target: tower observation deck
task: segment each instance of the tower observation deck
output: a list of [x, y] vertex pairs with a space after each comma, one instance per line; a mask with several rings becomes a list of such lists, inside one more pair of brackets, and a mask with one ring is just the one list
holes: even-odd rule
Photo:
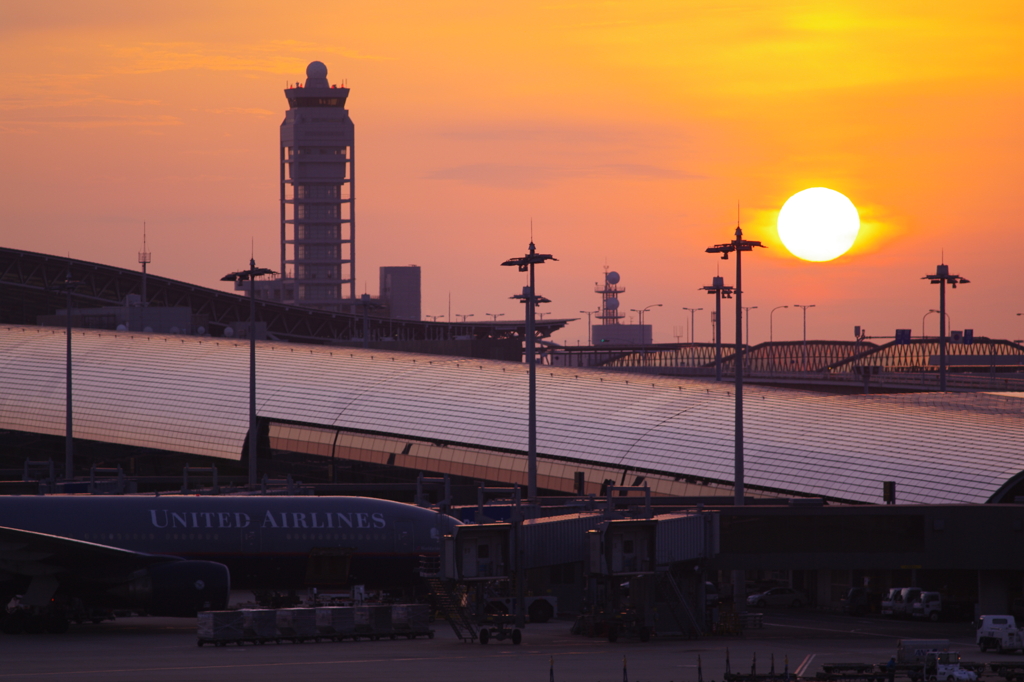
[[355, 297], [355, 194], [354, 125], [345, 106], [350, 89], [329, 84], [326, 65], [316, 60], [307, 66], [305, 85], [297, 84], [284, 91], [290, 107], [280, 128], [281, 302], [341, 313], [345, 299], [351, 302]]

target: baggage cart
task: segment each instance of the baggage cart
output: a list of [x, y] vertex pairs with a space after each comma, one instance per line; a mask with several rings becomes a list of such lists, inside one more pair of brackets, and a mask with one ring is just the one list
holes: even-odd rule
[[355, 609], [351, 607], [317, 607], [316, 612], [316, 627], [321, 637], [327, 637], [337, 641], [355, 637]]
[[421, 604], [392, 605], [392, 628], [395, 636], [404, 636], [409, 639], [422, 635], [432, 639], [435, 632], [429, 627], [430, 609], [429, 605]]
[[363, 637], [376, 641], [383, 637], [395, 638], [395, 634], [392, 628], [391, 615], [391, 605], [354, 606], [354, 618], [355, 626], [353, 640]]
[[307, 640], [317, 640], [319, 636], [316, 623], [316, 610], [312, 608], [286, 608], [276, 610], [276, 626], [281, 639], [287, 639], [293, 642], [303, 643]]
[[241, 612], [236, 610], [232, 611], [201, 611], [197, 616], [197, 644], [201, 647], [205, 644], [213, 644], [217, 646], [224, 646], [228, 643], [242, 644], [244, 638], [243, 627], [243, 617]]

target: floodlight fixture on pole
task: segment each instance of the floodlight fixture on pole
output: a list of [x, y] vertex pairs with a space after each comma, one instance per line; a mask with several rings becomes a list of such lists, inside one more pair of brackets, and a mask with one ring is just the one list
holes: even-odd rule
[[720, 253], [723, 260], [727, 260], [730, 253], [736, 253], [736, 283], [735, 287], [736, 313], [736, 346], [734, 355], [735, 377], [735, 431], [734, 464], [735, 470], [734, 493], [734, 506], [744, 505], [744, 471], [743, 414], [742, 391], [743, 383], [742, 358], [743, 354], [742, 341], [742, 277], [741, 256], [743, 252], [752, 251], [755, 247], [766, 248], [758, 241], [743, 240], [741, 227], [736, 226], [734, 241], [724, 244], [719, 244], [706, 249], [706, 253]]
[[505, 315], [505, 313], [496, 313], [498, 314], [490, 313], [485, 313], [485, 315], [490, 316], [492, 317], [494, 322], [497, 322], [497, 318]]
[[558, 261], [551, 254], [537, 254], [535, 246], [531, 239], [527, 255], [503, 261], [502, 266], [517, 267], [519, 271], [528, 273], [528, 283], [521, 294], [511, 297], [522, 301], [525, 306], [525, 349], [529, 372], [528, 437], [528, 500], [533, 505], [537, 500], [536, 423], [536, 363], [535, 310], [540, 303], [550, 301], [537, 295], [535, 285], [535, 265], [551, 260]]
[[267, 268], [257, 268], [254, 258], [250, 258], [250, 269], [227, 274], [220, 281], [249, 282], [250, 312], [249, 330], [250, 344], [249, 411], [248, 455], [249, 459], [249, 487], [251, 492], [256, 489], [257, 481], [257, 441], [256, 404], [256, 328], [255, 278], [278, 273]]
[[710, 295], [715, 295], [716, 299], [716, 304], [714, 316], [715, 320], [716, 369], [716, 381], [722, 381], [721, 326], [721, 301], [723, 298], [730, 299], [735, 292], [734, 287], [724, 285], [724, 278], [720, 276], [714, 276], [712, 286], [701, 287]]
[[810, 308], [817, 307], [814, 305], [804, 305], [794, 304], [793, 307], [799, 308], [803, 308], [803, 346], [802, 371], [807, 371], [807, 362], [808, 358], [807, 349], [806, 317], [807, 309]]
[[74, 473], [73, 412], [72, 391], [72, 293], [80, 282], [72, 278], [70, 261], [65, 277], [60, 286], [66, 293], [66, 394], [66, 424], [65, 447], [65, 481], [73, 481]]
[[935, 275], [927, 275], [922, 278], [928, 280], [933, 284], [940, 284], [940, 333], [939, 338], [940, 354], [940, 384], [939, 389], [942, 393], [946, 391], [946, 323], [945, 300], [945, 287], [948, 282], [954, 289], [960, 284], [966, 284], [970, 281], [958, 275], [950, 275], [948, 264], [938, 264]]

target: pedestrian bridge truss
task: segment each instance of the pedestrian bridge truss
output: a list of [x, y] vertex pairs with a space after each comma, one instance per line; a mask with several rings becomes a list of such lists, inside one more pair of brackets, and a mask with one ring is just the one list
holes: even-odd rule
[[[781, 379], [812, 375], [823, 380], [856, 382], [865, 381], [927, 386], [935, 383], [940, 363], [939, 338], [921, 338], [902, 345], [891, 341], [880, 345], [869, 341], [801, 341], [761, 343], [744, 351], [743, 358], [743, 373], [753, 379], [777, 377]], [[975, 338], [971, 344], [946, 342], [946, 364], [950, 371], [949, 382], [953, 388], [997, 388], [1001, 390], [1024, 390], [1024, 345], [1005, 340]], [[605, 349], [606, 357], [597, 359], [596, 366], [637, 370], [664, 370], [668, 373], [712, 377], [715, 373], [715, 344], [668, 344], [639, 349], [620, 350], [616, 355]], [[735, 365], [735, 345], [723, 345], [723, 374], [734, 377]]]

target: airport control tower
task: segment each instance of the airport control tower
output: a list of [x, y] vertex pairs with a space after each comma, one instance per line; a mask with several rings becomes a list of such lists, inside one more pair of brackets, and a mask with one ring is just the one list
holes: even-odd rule
[[297, 84], [284, 91], [290, 105], [280, 129], [281, 227], [281, 299], [286, 302], [340, 313], [355, 297], [355, 240], [354, 125], [345, 106], [349, 88], [329, 85], [327, 66], [315, 60], [307, 66], [305, 85]]

